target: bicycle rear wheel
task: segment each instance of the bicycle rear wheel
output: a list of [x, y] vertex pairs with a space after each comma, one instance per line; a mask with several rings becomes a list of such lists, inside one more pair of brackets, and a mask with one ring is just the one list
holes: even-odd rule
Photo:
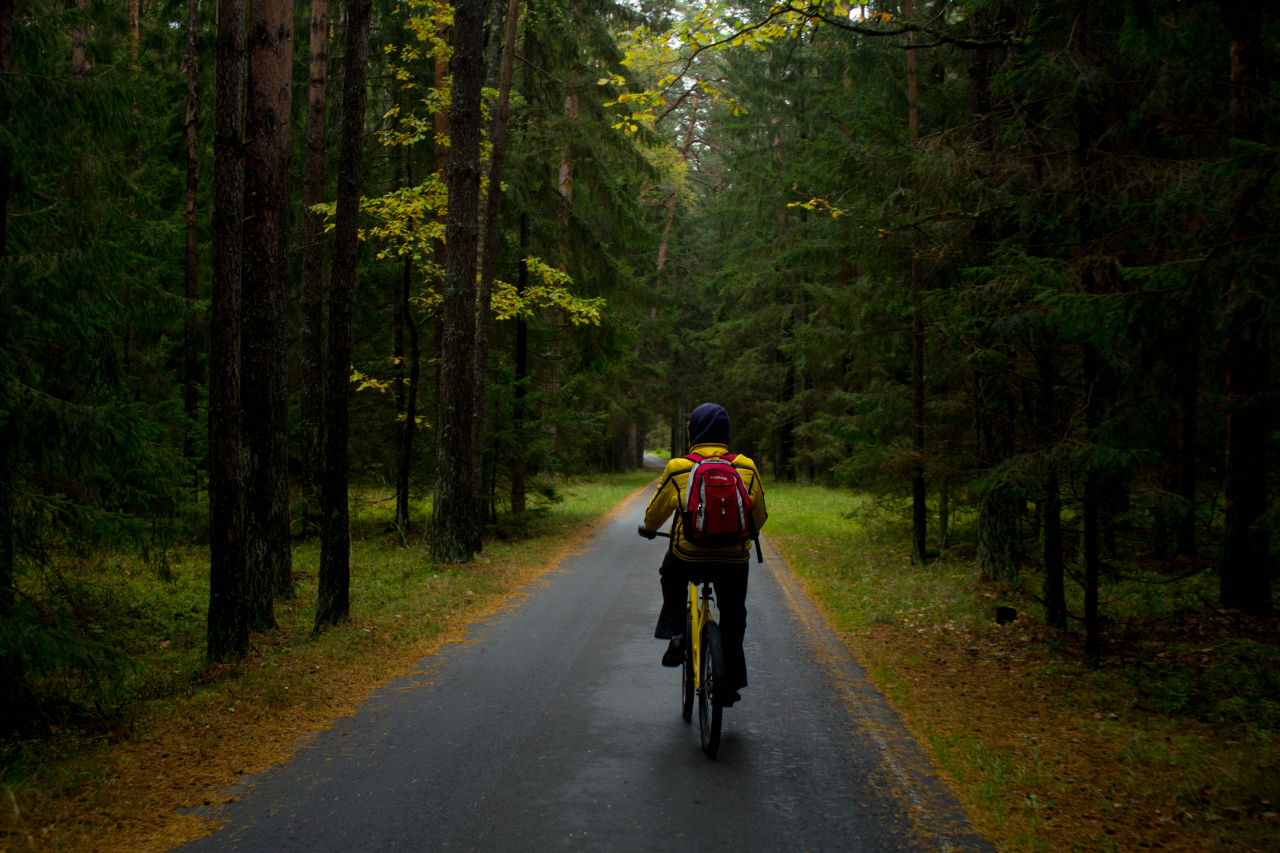
[[685, 648], [682, 671], [682, 678], [681, 713], [685, 722], [691, 722], [695, 692], [693, 658], [692, 625], [692, 615], [687, 611], [686, 615]]
[[719, 626], [714, 622], [709, 622], [704, 626], [701, 644], [701, 665], [702, 683], [698, 691], [700, 732], [702, 748], [708, 758], [714, 758], [720, 743], [722, 716], [722, 709], [715, 696], [716, 685], [722, 680], [723, 666], [723, 658], [721, 638]]

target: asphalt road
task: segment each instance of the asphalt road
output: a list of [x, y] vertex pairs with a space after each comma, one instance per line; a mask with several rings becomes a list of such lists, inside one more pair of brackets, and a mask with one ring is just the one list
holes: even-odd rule
[[229, 792], [240, 801], [207, 811], [228, 823], [213, 835], [182, 848], [191, 851], [486, 851], [786, 851], [991, 850], [972, 832], [903, 729], [769, 547], [764, 565], [751, 564], [746, 650], [751, 682], [737, 706], [724, 712], [723, 744], [715, 761], [702, 756], [697, 728], [679, 717], [679, 671], [658, 664], [666, 644], [651, 637], [661, 602], [657, 572], [664, 540], [649, 542], [634, 534], [649, 495], [634, 500], [514, 607], [470, 628], [470, 642], [449, 645], [412, 675], [376, 691], [356, 714], [306, 742], [290, 763], [250, 778]]

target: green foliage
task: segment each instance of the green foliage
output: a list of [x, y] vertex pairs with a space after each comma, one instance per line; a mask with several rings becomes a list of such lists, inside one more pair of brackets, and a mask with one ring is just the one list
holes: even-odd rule
[[[194, 426], [184, 421], [181, 403], [181, 341], [185, 322], [202, 308], [182, 300], [182, 168], [181, 125], [186, 90], [175, 61], [184, 32], [159, 31], [142, 45], [143, 68], [130, 72], [122, 8], [97, 4], [68, 17], [61, 5], [23, 4], [15, 18], [13, 73], [0, 80], [6, 115], [0, 144], [9, 160], [8, 236], [0, 269], [0, 423], [8, 521], [12, 524], [15, 607], [0, 620], [0, 655], [7, 711], [17, 717], [49, 701], [99, 710], [110, 706], [102, 684], [118, 676], [121, 656], [80, 620], [42, 605], [40, 577], [85, 546], [153, 550], [169, 536], [165, 528], [181, 503], [180, 489], [190, 470], [182, 458], [183, 439]], [[84, 73], [72, 75], [68, 26], [92, 27]]]
[[1175, 660], [1198, 660], [1198, 666], [1187, 663], [1157, 663], [1134, 667], [1126, 676], [1130, 684], [1141, 693], [1143, 703], [1169, 716], [1186, 716], [1203, 720], [1229, 731], [1242, 727], [1266, 731], [1280, 730], [1280, 648], [1246, 639], [1230, 638], [1220, 644], [1205, 648], [1173, 648], [1169, 650]]

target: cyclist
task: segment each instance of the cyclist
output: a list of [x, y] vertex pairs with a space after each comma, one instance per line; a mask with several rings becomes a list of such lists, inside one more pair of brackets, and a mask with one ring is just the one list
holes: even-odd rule
[[[722, 548], [707, 548], [692, 544], [682, 534], [682, 496], [694, 463], [686, 457], [672, 458], [664, 470], [660, 484], [646, 511], [645, 529], [656, 532], [674, 512], [675, 516], [671, 531], [671, 544], [660, 570], [663, 605], [654, 637], [670, 641], [661, 663], [667, 667], [681, 666], [687, 639], [683, 636], [689, 583], [712, 582], [719, 609], [727, 694], [721, 698], [722, 707], [732, 706], [740, 697], [738, 691], [748, 685], [743, 643], [746, 624], [746, 599], [751, 541], [747, 541]], [[685, 416], [690, 453], [712, 458], [728, 455], [731, 423], [725, 408], [713, 403], [704, 403]], [[758, 531], [767, 519], [762, 480], [753, 460], [739, 454], [732, 462], [738, 468], [751, 500], [754, 528]]]

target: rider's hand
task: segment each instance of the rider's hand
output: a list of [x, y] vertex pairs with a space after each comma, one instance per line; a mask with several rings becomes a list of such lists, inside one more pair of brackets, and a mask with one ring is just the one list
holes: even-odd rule
[[639, 526], [638, 531], [640, 535], [650, 540], [654, 540], [657, 535], [657, 531], [649, 531], [643, 526]]

